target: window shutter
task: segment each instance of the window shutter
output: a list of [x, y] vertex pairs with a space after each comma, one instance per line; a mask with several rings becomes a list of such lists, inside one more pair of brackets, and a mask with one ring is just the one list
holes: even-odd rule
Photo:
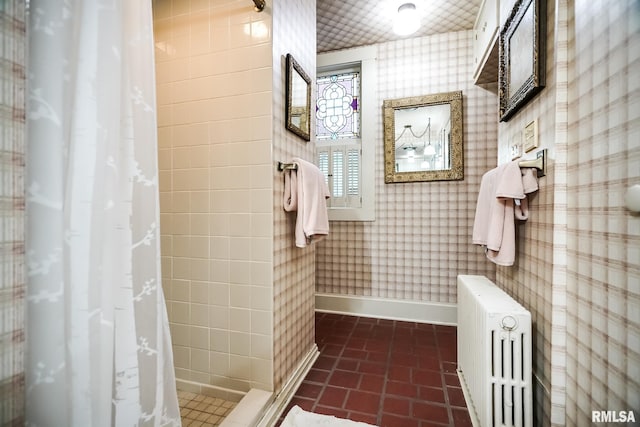
[[345, 166], [344, 157], [344, 153], [342, 150], [334, 149], [332, 152], [332, 163], [331, 167], [332, 175], [332, 194], [335, 199], [339, 199], [345, 196], [344, 187], [344, 170]]
[[318, 167], [324, 176], [326, 184], [330, 189], [329, 180], [329, 157], [330, 153], [328, 149], [318, 149]]
[[317, 164], [324, 176], [330, 191], [331, 197], [327, 202], [328, 207], [361, 207], [361, 150], [358, 148], [348, 147], [344, 145], [326, 145], [328, 146], [318, 147], [317, 158], [318, 156]]
[[361, 156], [361, 150], [357, 148], [355, 149], [349, 149], [347, 152], [347, 179], [346, 181], [347, 187], [346, 191], [347, 195], [347, 205], [350, 207], [359, 207], [361, 200], [360, 184], [361, 180], [360, 170]]

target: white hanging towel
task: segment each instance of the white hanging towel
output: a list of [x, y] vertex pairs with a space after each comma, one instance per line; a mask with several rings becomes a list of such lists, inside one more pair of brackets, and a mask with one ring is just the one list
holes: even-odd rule
[[514, 161], [500, 166], [485, 173], [482, 178], [477, 204], [472, 237], [473, 243], [485, 246], [487, 258], [498, 265], [509, 266], [514, 265], [516, 252], [515, 237], [515, 224], [514, 219], [524, 220], [528, 219], [528, 207], [526, 194], [538, 190], [536, 169], [530, 168], [520, 169], [518, 162]]
[[290, 170], [285, 176], [284, 198], [283, 202], [285, 212], [297, 211], [295, 233], [295, 243], [297, 247], [303, 248], [310, 244], [323, 238], [329, 234], [329, 225], [326, 200], [331, 196], [323, 174], [314, 164], [295, 157], [292, 162], [297, 166], [297, 170]]

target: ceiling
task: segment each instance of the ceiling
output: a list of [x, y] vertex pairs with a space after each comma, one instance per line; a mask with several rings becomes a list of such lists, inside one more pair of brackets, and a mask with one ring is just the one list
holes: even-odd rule
[[[441, 33], [454, 32], [472, 29], [482, 0], [316, 0], [317, 14], [317, 53], [379, 43], [409, 37], [419, 37]], [[392, 28], [393, 17], [399, 6], [408, 2], [414, 3], [421, 18], [421, 28], [415, 33], [409, 36], [401, 37], [393, 33]]]

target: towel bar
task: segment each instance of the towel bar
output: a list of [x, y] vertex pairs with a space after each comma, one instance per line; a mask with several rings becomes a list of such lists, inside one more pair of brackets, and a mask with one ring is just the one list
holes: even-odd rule
[[277, 170], [281, 172], [287, 170], [297, 170], [297, 165], [293, 163], [284, 163], [279, 161], [278, 163]]
[[[526, 168], [531, 167], [535, 168], [539, 171], [537, 175], [538, 178], [545, 176], [547, 159], [546, 160], [547, 149], [543, 149], [537, 153], [536, 159], [527, 160], [523, 160], [518, 163], [521, 168]], [[277, 168], [280, 172], [287, 170], [297, 170], [297, 165], [293, 163], [284, 163], [279, 161]]]
[[547, 153], [547, 149], [543, 149], [537, 153], [536, 159], [527, 160], [523, 160], [518, 163], [521, 168], [526, 168], [531, 167], [535, 168], [539, 171], [537, 175], [538, 178], [545, 176], [546, 170], [547, 159], [546, 157]]

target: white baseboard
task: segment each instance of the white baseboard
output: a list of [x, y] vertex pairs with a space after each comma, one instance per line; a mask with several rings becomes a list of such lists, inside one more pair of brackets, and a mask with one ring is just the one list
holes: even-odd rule
[[357, 296], [316, 293], [315, 298], [316, 311], [321, 312], [360, 316], [367, 317], [435, 324], [450, 325], [456, 326], [457, 322], [457, 304], [425, 302]]
[[471, 421], [473, 427], [479, 427], [481, 426], [471, 399], [470, 393], [466, 382], [461, 370], [457, 368], [456, 370], [461, 386], [466, 405], [468, 409]]
[[267, 409], [256, 427], [269, 427], [274, 425], [278, 420], [295, 394], [295, 393], [317, 359], [320, 353], [316, 344], [314, 344], [282, 389]]

